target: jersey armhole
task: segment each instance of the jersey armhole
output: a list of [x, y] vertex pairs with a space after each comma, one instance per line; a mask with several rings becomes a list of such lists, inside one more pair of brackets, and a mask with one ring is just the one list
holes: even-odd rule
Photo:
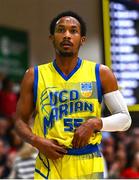
[[34, 85], [33, 90], [34, 96], [33, 100], [35, 108], [36, 106], [37, 96], [38, 82], [38, 66], [35, 66], [34, 69]]
[[102, 101], [102, 87], [100, 77], [100, 70], [99, 72], [100, 68], [100, 64], [96, 64], [95, 69], [96, 78], [97, 88], [98, 100], [100, 104]]

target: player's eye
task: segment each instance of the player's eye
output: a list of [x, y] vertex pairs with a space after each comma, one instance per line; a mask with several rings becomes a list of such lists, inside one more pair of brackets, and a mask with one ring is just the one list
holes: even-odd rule
[[72, 28], [71, 33], [75, 34], [73, 33], [78, 33], [77, 29], [73, 29]]
[[56, 32], [61, 33], [65, 32], [65, 29], [63, 28], [58, 28], [56, 31]]

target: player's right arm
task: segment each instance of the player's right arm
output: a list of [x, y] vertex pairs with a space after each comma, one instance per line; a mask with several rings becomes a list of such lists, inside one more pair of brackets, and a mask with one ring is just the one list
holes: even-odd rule
[[31, 128], [30, 128], [28, 123], [31, 116], [34, 110], [33, 99], [33, 94], [34, 76], [34, 70], [35, 69], [31, 68], [25, 73], [23, 80], [21, 84], [21, 88], [20, 95], [17, 105], [16, 113], [15, 126], [17, 132], [21, 138], [25, 141], [29, 143], [38, 149], [38, 150], [49, 158], [52, 159], [56, 159], [63, 156], [66, 152], [66, 150], [62, 147], [58, 145], [55, 141], [42, 138], [33, 134]]

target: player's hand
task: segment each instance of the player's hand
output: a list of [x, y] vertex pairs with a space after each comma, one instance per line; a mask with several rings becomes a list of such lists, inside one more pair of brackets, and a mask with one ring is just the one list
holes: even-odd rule
[[67, 153], [67, 151], [64, 147], [59, 145], [57, 142], [57, 141], [49, 139], [45, 139], [43, 138], [37, 137], [35, 147], [37, 147], [39, 151], [45, 155], [46, 157], [47, 155], [47, 158], [55, 160], [56, 159], [63, 157], [63, 155]]
[[72, 143], [74, 149], [75, 148], [80, 148], [86, 146], [88, 143], [90, 138], [93, 134], [94, 133], [97, 131], [99, 131], [102, 127], [102, 122], [101, 120], [96, 118], [94, 118], [87, 120], [87, 121], [78, 127], [75, 131]]

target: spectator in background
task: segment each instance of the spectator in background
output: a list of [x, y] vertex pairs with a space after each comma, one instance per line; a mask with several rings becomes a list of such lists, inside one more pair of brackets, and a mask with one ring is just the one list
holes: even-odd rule
[[115, 160], [113, 162], [110, 166], [109, 174], [109, 178], [115, 178], [113, 179], [118, 178], [122, 177], [121, 176], [121, 173], [124, 169], [126, 166], [127, 161], [126, 152], [123, 148], [122, 150], [118, 150], [115, 156]]
[[102, 148], [105, 160], [106, 160], [106, 166], [108, 166], [108, 178], [114, 179], [127, 178], [127, 179], [132, 178], [139, 178], [138, 174], [139, 172], [139, 127], [134, 127], [136, 128], [131, 129], [127, 132], [111, 133], [110, 135], [103, 139], [102, 144]]
[[29, 144], [25, 143], [18, 153], [14, 163], [13, 169], [9, 177], [9, 178], [24, 179], [33, 179], [34, 175], [35, 166], [35, 162], [37, 154], [37, 150]]
[[103, 140], [103, 146], [102, 151], [103, 149], [103, 154], [105, 157], [106, 163], [107, 161], [107, 167], [109, 171], [111, 165], [114, 161], [115, 155], [114, 151], [115, 149], [115, 142], [112, 136], [110, 136], [106, 138]]
[[[137, 133], [136, 135], [136, 132], [137, 128], [136, 128], [134, 129], [133, 130], [131, 136], [132, 137], [132, 141], [128, 144], [127, 148], [128, 154], [128, 158], [127, 156], [128, 159], [127, 167], [128, 165], [128, 167], [131, 166], [131, 163], [135, 154], [139, 152], [139, 137]], [[130, 148], [130, 152], [129, 150]]]
[[7, 117], [14, 117], [14, 116], [16, 109], [17, 100], [17, 96], [13, 91], [13, 82], [7, 77], [3, 79], [2, 84], [2, 89], [0, 91], [0, 114]]
[[7, 165], [8, 152], [7, 154], [8, 151], [8, 147], [7, 149], [5, 142], [1, 139], [0, 140], [0, 179], [7, 178], [10, 172], [10, 169]]
[[132, 161], [131, 166], [127, 168], [122, 172], [121, 177], [124, 178], [129, 179], [133, 178], [134, 180], [134, 178], [139, 179], [139, 152], [138, 152], [134, 154], [133, 157]]
[[6, 145], [9, 149], [9, 151], [17, 151], [21, 147], [23, 142], [22, 140], [15, 132], [13, 125], [11, 121], [12, 120], [8, 118], [3, 116], [0, 116], [0, 138], [4, 141]]
[[9, 146], [10, 140], [8, 134], [9, 132], [8, 131], [10, 128], [10, 121], [8, 121], [8, 119], [3, 116], [0, 116], [0, 138], [5, 141], [6, 145]]

